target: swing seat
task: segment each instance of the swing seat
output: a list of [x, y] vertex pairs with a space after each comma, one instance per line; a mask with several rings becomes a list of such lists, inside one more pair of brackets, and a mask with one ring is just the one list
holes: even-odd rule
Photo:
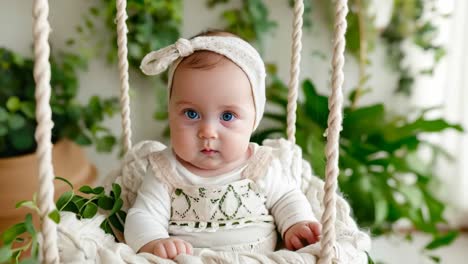
[[[61, 221], [58, 227], [58, 244], [61, 263], [155, 263], [159, 264], [174, 263], [190, 264], [207, 263], [229, 264], [236, 263], [298, 263], [316, 264], [320, 256], [321, 242], [313, 244], [294, 252], [284, 249], [264, 254], [245, 252], [224, 252], [207, 249], [195, 249], [193, 255], [179, 255], [173, 260], [163, 259], [148, 253], [136, 253], [127, 244], [115, 242], [114, 237], [106, 233], [99, 227], [106, 215], [98, 214], [91, 219], [78, 220], [73, 213], [63, 212]], [[111, 188], [112, 183], [118, 183], [122, 188], [123, 210], [127, 211], [135, 201], [137, 193], [148, 167], [148, 158], [151, 153], [162, 150], [167, 146], [155, 141], [143, 141], [133, 147], [124, 157], [120, 167], [109, 174], [104, 185], [108, 192]], [[280, 149], [280, 161], [291, 169], [291, 174], [297, 184], [305, 194], [315, 215], [320, 219], [324, 210], [323, 200], [324, 192], [324, 182], [313, 174], [310, 164], [302, 158], [302, 153], [300, 147], [284, 139], [266, 139], [262, 145]], [[342, 197], [338, 197], [336, 205], [336, 220], [335, 224], [336, 232], [335, 256], [334, 263], [368, 264], [366, 251], [370, 250], [370, 238], [368, 234], [358, 229], [357, 225], [350, 215], [350, 208], [348, 204]]]

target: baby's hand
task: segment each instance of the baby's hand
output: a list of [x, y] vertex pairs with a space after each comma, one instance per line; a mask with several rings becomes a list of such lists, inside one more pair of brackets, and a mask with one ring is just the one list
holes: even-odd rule
[[306, 246], [310, 244], [314, 244], [320, 240], [321, 230], [321, 224], [317, 222], [299, 222], [290, 227], [285, 233], [284, 238], [286, 248], [290, 250], [297, 250]]
[[182, 254], [186, 254], [191, 255], [193, 251], [192, 245], [186, 241], [176, 238], [166, 238], [162, 239], [154, 240], [148, 243], [141, 248], [139, 252], [145, 252], [153, 254], [162, 258], [174, 259], [177, 255]]

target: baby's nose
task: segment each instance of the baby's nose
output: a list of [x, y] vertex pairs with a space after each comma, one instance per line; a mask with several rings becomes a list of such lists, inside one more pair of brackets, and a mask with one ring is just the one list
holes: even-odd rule
[[198, 137], [204, 139], [215, 139], [218, 137], [217, 133], [216, 126], [212, 124], [209, 122], [204, 122], [200, 127], [198, 134]]

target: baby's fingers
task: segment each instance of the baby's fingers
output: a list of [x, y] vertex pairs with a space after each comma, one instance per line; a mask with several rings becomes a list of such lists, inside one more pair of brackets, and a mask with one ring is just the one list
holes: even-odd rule
[[166, 251], [167, 255], [167, 258], [173, 259], [174, 258], [178, 255], [176, 246], [174, 242], [173, 241], [169, 241], [165, 243], [164, 242], [164, 247]]
[[317, 242], [318, 241], [318, 237], [313, 231], [310, 226], [306, 226], [300, 230], [300, 236], [305, 240], [309, 243], [307, 244], [313, 244]]
[[193, 248], [191, 244], [185, 241], [184, 242], [186, 249], [186, 254], [191, 255], [193, 254]]
[[293, 235], [290, 239], [290, 246], [293, 246], [289, 249], [292, 250], [297, 250], [302, 248], [303, 247], [304, 247], [302, 243], [298, 237], [298, 236]]
[[177, 251], [177, 254], [187, 254], [191, 255], [192, 253], [192, 248], [191, 244], [182, 240], [176, 240], [174, 243], [176, 247]]
[[322, 225], [319, 223], [309, 223], [308, 225], [309, 227], [315, 235], [317, 237], [319, 237], [321, 235], [322, 229]]
[[157, 243], [154, 247], [154, 251], [153, 253], [157, 256], [158, 256], [162, 258], [168, 258], [168, 256], [165, 248], [164, 243]]

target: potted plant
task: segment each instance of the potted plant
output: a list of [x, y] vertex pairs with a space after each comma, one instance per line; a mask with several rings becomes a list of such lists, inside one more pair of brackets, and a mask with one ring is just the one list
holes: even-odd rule
[[[0, 213], [0, 232], [12, 223], [17, 222], [24, 217], [25, 211], [15, 209], [15, 203], [24, 200], [30, 200], [37, 189], [37, 160], [34, 154], [36, 147], [34, 136], [36, 126], [33, 69], [33, 60], [19, 55], [5, 48], [0, 48], [0, 205], [2, 209]], [[52, 134], [54, 171], [56, 175], [67, 179], [76, 186], [92, 183], [96, 176], [96, 169], [86, 158], [80, 146], [94, 144], [98, 151], [110, 151], [116, 143], [116, 139], [108, 129], [102, 126], [102, 122], [107, 116], [112, 116], [118, 106], [118, 102], [116, 98], [102, 99], [96, 96], [91, 97], [87, 104], [82, 105], [76, 99], [78, 88], [77, 70], [86, 66], [86, 62], [79, 56], [67, 53], [61, 53], [51, 58], [51, 84], [52, 92], [50, 101], [52, 108], [52, 118], [54, 125]], [[63, 182], [58, 182], [56, 188], [57, 196], [65, 191], [67, 187]]]

